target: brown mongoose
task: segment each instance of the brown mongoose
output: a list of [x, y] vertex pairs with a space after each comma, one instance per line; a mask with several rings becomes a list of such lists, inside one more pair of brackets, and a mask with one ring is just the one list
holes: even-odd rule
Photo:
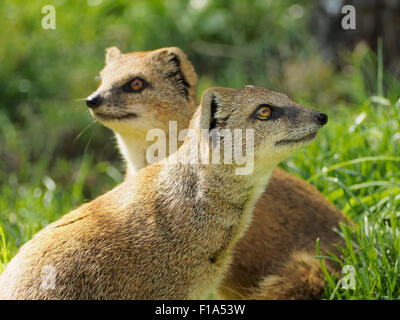
[[[340, 237], [333, 231], [344, 219], [342, 213], [329, 202], [321, 193], [308, 183], [276, 167], [273, 173], [266, 190], [256, 205], [251, 225], [236, 247], [234, 259], [218, 291], [220, 298], [246, 299], [251, 298], [280, 299], [317, 299], [321, 297], [325, 283], [318, 260], [314, 258], [316, 239], [320, 238], [321, 252], [331, 251], [337, 253], [332, 244], [341, 243]], [[178, 124], [178, 129], [187, 127], [188, 121], [196, 106], [197, 76], [192, 65], [181, 49], [175, 47], [159, 49], [154, 51], [123, 54], [115, 46], [107, 50], [105, 67], [100, 74], [102, 82], [98, 89], [86, 101], [93, 115], [102, 123], [113, 130], [116, 136], [120, 150], [126, 161], [128, 176], [146, 165], [145, 152], [151, 142], [146, 140], [146, 131], [155, 128], [161, 128], [166, 133], [168, 142], [168, 121], [175, 120]], [[127, 80], [136, 80], [137, 92], [120, 98], [121, 94], [116, 88]], [[325, 261], [329, 270], [333, 272], [338, 270], [339, 265]]]
[[[248, 225], [256, 201], [265, 188], [274, 167], [294, 151], [314, 140], [318, 131], [327, 121], [326, 115], [299, 105], [283, 94], [260, 88], [231, 89], [227, 88], [211, 88], [204, 92], [201, 103], [194, 115], [190, 125], [193, 134], [187, 136], [177, 152], [156, 164], [147, 166], [138, 172], [135, 178], [130, 178], [109, 192], [71, 212], [42, 230], [21, 248], [0, 276], [0, 298], [14, 299], [185, 299], [204, 298], [218, 286], [231, 260], [234, 246]], [[198, 148], [210, 156], [214, 147], [214, 143], [209, 143], [211, 130], [218, 133], [222, 130], [237, 130], [246, 131], [246, 139], [240, 139], [241, 147], [246, 150], [250, 144], [254, 149], [251, 155], [254, 160], [254, 170], [249, 175], [238, 175], [237, 170], [241, 164], [207, 163], [201, 152], [192, 152]], [[53, 284], [48, 284], [49, 269], [53, 275]], [[253, 139], [247, 139], [247, 130], [253, 132]], [[225, 156], [225, 144], [220, 151]], [[198, 161], [191, 161], [199, 154]]]

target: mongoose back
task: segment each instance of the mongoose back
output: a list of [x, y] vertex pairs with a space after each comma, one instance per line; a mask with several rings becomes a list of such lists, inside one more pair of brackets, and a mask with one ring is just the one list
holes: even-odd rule
[[[316, 239], [320, 238], [321, 252], [335, 252], [334, 244], [341, 243], [341, 239], [333, 229], [339, 227], [339, 223], [345, 221], [342, 213], [329, 202], [321, 193], [308, 183], [276, 167], [273, 173], [266, 190], [256, 204], [251, 225], [237, 245], [234, 254], [234, 260], [218, 290], [219, 298], [246, 299], [252, 298], [269, 299], [318, 299], [322, 294], [325, 283], [318, 259], [314, 259]], [[153, 128], [161, 128], [168, 135], [168, 120], [177, 120], [178, 129], [187, 128], [190, 115], [194, 112], [196, 104], [197, 77], [193, 67], [181, 49], [175, 47], [159, 49], [154, 51], [123, 54], [115, 46], [107, 50], [105, 67], [100, 74], [102, 82], [98, 89], [88, 98], [87, 102], [93, 115], [102, 123], [113, 130], [117, 138], [120, 150], [127, 164], [127, 174], [132, 175], [139, 169], [146, 165], [145, 151], [151, 142], [146, 141], [144, 133]], [[118, 86], [127, 85], [138, 79], [135, 84], [139, 88], [130, 94], [122, 94]], [[339, 265], [326, 261], [331, 272], [338, 271]], [[134, 117], [124, 118], [119, 116], [132, 113]], [[278, 98], [276, 103], [282, 102]]]
[[[130, 178], [106, 194], [75, 210], [43, 229], [21, 248], [0, 276], [0, 298], [13, 299], [189, 299], [204, 298], [217, 288], [232, 258], [234, 246], [245, 230], [250, 220], [255, 203], [265, 187], [274, 167], [294, 151], [314, 140], [319, 130], [326, 122], [326, 115], [299, 105], [282, 94], [261, 88], [230, 89], [226, 88], [211, 88], [204, 91], [201, 104], [193, 116], [190, 127], [193, 134], [188, 135], [176, 153], [156, 164], [150, 165], [139, 171], [135, 178]], [[217, 133], [221, 130], [252, 130], [253, 138], [239, 141], [244, 150], [250, 143], [254, 148], [253, 156], [255, 169], [248, 175], [237, 175], [238, 163], [206, 163], [202, 154], [210, 155], [215, 147], [210, 141], [210, 130]], [[54, 275], [54, 283], [48, 286], [46, 279], [49, 269]], [[202, 161], [192, 161], [198, 153]]]

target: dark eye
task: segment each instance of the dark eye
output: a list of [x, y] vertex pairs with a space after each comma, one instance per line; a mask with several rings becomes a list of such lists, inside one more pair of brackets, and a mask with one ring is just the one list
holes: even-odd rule
[[259, 119], [264, 120], [265, 120], [271, 117], [272, 113], [272, 107], [268, 105], [261, 105], [256, 112], [256, 115]]
[[148, 84], [144, 79], [137, 77], [127, 82], [123, 87], [122, 85], [122, 90], [126, 92], [130, 92], [139, 93], [145, 89], [148, 85]]
[[131, 88], [135, 91], [138, 91], [143, 88], [144, 84], [143, 80], [139, 79], [135, 79], [130, 82], [130, 84]]

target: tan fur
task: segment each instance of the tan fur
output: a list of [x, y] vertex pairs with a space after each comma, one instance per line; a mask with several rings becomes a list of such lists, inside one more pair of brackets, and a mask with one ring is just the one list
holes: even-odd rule
[[[321, 297], [325, 283], [319, 260], [315, 258], [316, 254], [316, 239], [320, 238], [321, 255], [325, 255], [329, 251], [339, 255], [333, 244], [343, 244], [334, 229], [339, 228], [339, 223], [345, 220], [341, 212], [332, 205], [312, 186], [278, 168], [275, 169], [267, 187], [266, 191], [257, 203], [253, 215], [253, 220], [245, 235], [237, 244], [234, 257], [234, 262], [231, 266], [224, 281], [218, 291], [220, 296], [227, 299], [255, 298], [274, 299], [317, 299]], [[339, 264], [324, 260], [330, 272], [335, 273], [339, 272]], [[298, 258], [300, 254], [309, 266], [302, 268], [298, 268]], [[275, 279], [272, 291], [271, 279]]]
[[[129, 178], [123, 183], [106, 194], [68, 214], [45, 228], [22, 247], [0, 276], [0, 297], [8, 299], [189, 299], [204, 298], [216, 289], [231, 261], [235, 244], [245, 231], [255, 202], [267, 183], [273, 168], [293, 151], [307, 144], [310, 140], [282, 145], [278, 142], [288, 139], [304, 137], [303, 127], [315, 133], [323, 126], [315, 119], [317, 112], [300, 106], [283, 95], [262, 88], [240, 89], [214, 88], [205, 91], [200, 108], [196, 111], [190, 127], [198, 133], [199, 142], [194, 143], [188, 136], [177, 152], [158, 164], [148, 166], [140, 171], [135, 178]], [[186, 160], [195, 146], [211, 148], [200, 129], [209, 129], [215, 119], [217, 129], [254, 129], [255, 169], [251, 175], [235, 175], [236, 164], [170, 164], [170, 158]], [[280, 99], [285, 101], [281, 106], [283, 113], [277, 120], [263, 121], [252, 117], [261, 104], [270, 103]], [[56, 273], [54, 288], [43, 287], [43, 272], [49, 265]], [[242, 147], [246, 147], [247, 141], [243, 140]]]
[[[297, 251], [290, 255], [286, 263], [282, 264], [278, 272], [267, 276], [260, 280], [257, 288], [251, 292], [248, 293], [250, 299], [284, 300], [291, 299], [319, 299], [321, 296], [323, 288], [325, 284], [325, 279], [321, 271], [319, 261], [312, 258], [315, 254], [312, 249], [309, 251]], [[329, 264], [328, 263], [328, 269], [331, 273], [332, 271]]]
[[[336, 252], [333, 244], [342, 242], [339, 236], [332, 230], [345, 220], [343, 214], [336, 208], [316, 189], [304, 181], [277, 168], [273, 172], [266, 190], [256, 205], [251, 225], [237, 245], [233, 262], [227, 275], [218, 291], [219, 297], [232, 299], [265, 298], [307, 299], [319, 297], [323, 290], [324, 283], [318, 261], [314, 258], [316, 238], [320, 238], [321, 251], [323, 255], [328, 251]], [[120, 78], [116, 70], [124, 70], [122, 74], [136, 75], [136, 70], [129, 67], [133, 65], [140, 65], [143, 76], [151, 82], [156, 81], [155, 88], [161, 92], [170, 91], [171, 87], [157, 76], [154, 67], [147, 62], [143, 64], [145, 55], [154, 56], [160, 53], [176, 54], [181, 61], [184, 75], [190, 83], [190, 100], [183, 102], [177, 93], [168, 96], [169, 101], [165, 101], [164, 107], [168, 116], [166, 118], [150, 117], [146, 129], [159, 128], [166, 128], [167, 120], [177, 120], [179, 128], [184, 128], [188, 125], [187, 118], [180, 115], [194, 112], [197, 86], [197, 78], [193, 68], [184, 53], [179, 48], [166, 48], [148, 52], [121, 54], [116, 47], [110, 50], [119, 52], [112, 62], [119, 68], [110, 67], [108, 63], [101, 73], [103, 83]], [[136, 137], [132, 135], [119, 142], [120, 149], [130, 167], [140, 168], [144, 165], [140, 157], [135, 156], [137, 151], [144, 150], [148, 146], [142, 137]], [[305, 268], [302, 277], [294, 277], [284, 273], [290, 270], [284, 266], [295, 264], [298, 251], [308, 255], [308, 261], [316, 267], [309, 271]], [[115, 120], [106, 121], [99, 119], [104, 124], [113, 129], [117, 136], [122, 133], [142, 126], [141, 119], [119, 121]], [[151, 110], [160, 103], [152, 96], [138, 104], [135, 95], [123, 107], [129, 110]], [[285, 286], [276, 286], [272, 293], [262, 284], [265, 277], [272, 279], [278, 277], [287, 281]], [[331, 264], [330, 271], [338, 272], [339, 264]], [[107, 91], [105, 87], [100, 87], [95, 93]], [[315, 278], [316, 281], [303, 282], [303, 278], [310, 279]], [[257, 295], [252, 294], [256, 290], [265, 292]], [[130, 150], [131, 157], [126, 156], [126, 150]], [[300, 288], [295, 295], [294, 290], [287, 288]], [[157, 94], [151, 90], [147, 95]], [[175, 108], [181, 102], [181, 108]], [[134, 174], [132, 170], [127, 174]]]
[[[197, 105], [196, 92], [193, 88], [197, 88], [197, 76], [192, 66], [182, 51], [178, 48], [173, 47], [147, 52], [140, 52], [121, 54], [116, 47], [108, 48], [106, 57], [107, 65], [101, 72], [101, 84], [92, 96], [100, 94], [105, 100], [104, 105], [92, 111], [100, 121], [115, 132], [121, 153], [127, 161], [127, 174], [133, 175], [144, 166], [148, 164], [145, 159], [146, 148], [154, 142], [146, 142], [146, 135], [149, 128], [160, 128], [168, 133], [168, 121], [177, 121], [179, 131], [187, 127]], [[141, 94], [124, 94], [117, 88], [136, 76], [143, 77], [151, 84], [151, 88], [145, 89]], [[188, 97], [182, 95], [180, 90], [185, 90], [185, 84], [181, 84], [178, 92], [176, 86], [178, 81], [177, 76], [172, 76], [178, 71], [184, 72], [186, 82], [188, 86]], [[135, 126], [131, 126], [128, 121], [117, 121], [107, 120], [103, 117], [125, 116], [132, 112], [137, 115], [137, 119], [133, 119]], [[179, 69], [177, 66], [174, 58], [178, 59]], [[127, 106], [134, 104], [134, 108], [127, 108]], [[187, 109], [187, 105], [192, 106]]]

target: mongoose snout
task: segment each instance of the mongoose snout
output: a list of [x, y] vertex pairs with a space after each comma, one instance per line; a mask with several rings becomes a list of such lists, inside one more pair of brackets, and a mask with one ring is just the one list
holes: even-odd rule
[[328, 116], [324, 113], [319, 113], [315, 115], [315, 118], [318, 124], [325, 125], [328, 121]]
[[98, 93], [97, 95], [91, 96], [86, 99], [86, 103], [89, 108], [93, 109], [98, 107], [102, 105], [104, 101], [104, 100]]

